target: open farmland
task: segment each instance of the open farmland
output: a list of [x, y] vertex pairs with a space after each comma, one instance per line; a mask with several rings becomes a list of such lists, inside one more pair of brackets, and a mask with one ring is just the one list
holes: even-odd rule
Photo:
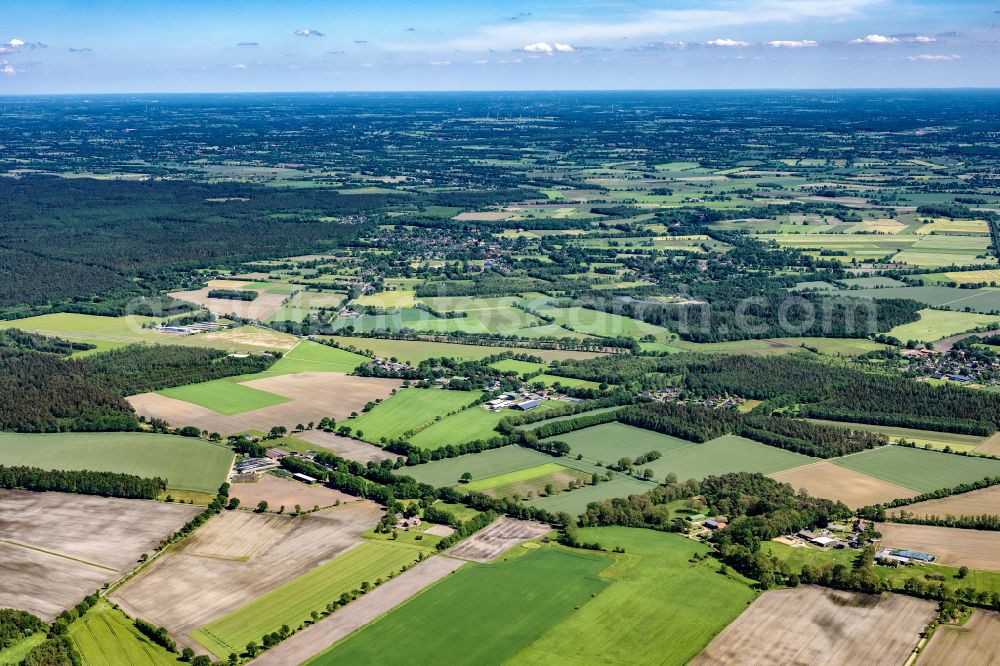
[[479, 392], [455, 391], [441, 389], [403, 388], [370, 411], [341, 424], [350, 426], [355, 434], [362, 432], [361, 438], [371, 442], [379, 442], [383, 437], [387, 440], [403, 438], [446, 417], [451, 412], [455, 412], [468, 406], [480, 396]]
[[[175, 426], [193, 425], [201, 429], [226, 435], [253, 429], [268, 432], [272, 426], [282, 425], [290, 429], [301, 423], [316, 422], [326, 415], [341, 420], [362, 409], [367, 402], [387, 397], [402, 384], [399, 380], [377, 378], [357, 377], [334, 372], [319, 372], [298, 373], [252, 379], [236, 385], [247, 388], [257, 393], [263, 392], [283, 397], [280, 403], [232, 415], [223, 414], [206, 407], [176, 399], [159, 393], [146, 393], [129, 397], [129, 401], [139, 414], [160, 418]], [[182, 387], [179, 391], [183, 394], [189, 387]], [[232, 384], [227, 380], [218, 380], [224, 384]]]
[[[174, 292], [169, 295], [175, 298], [197, 304], [215, 314], [223, 317], [232, 314], [244, 319], [262, 322], [271, 319], [282, 306], [284, 301], [288, 298], [288, 294], [258, 292], [258, 296], [254, 300], [249, 301], [209, 297], [209, 292], [214, 289], [247, 289], [256, 291], [254, 283], [249, 283], [226, 281], [210, 281], [208, 286], [197, 290]], [[219, 286], [218, 282], [226, 282], [225, 286]]]
[[563, 441], [570, 445], [570, 456], [582, 455], [585, 460], [613, 463], [624, 457], [633, 458], [652, 451], [658, 451], [665, 455], [697, 445], [690, 441], [616, 422], [611, 422], [551, 437], [548, 439]]
[[713, 664], [799, 664], [830, 665], [850, 663], [863, 663], [875, 666], [897, 666], [904, 663], [916, 645], [924, 628], [935, 615], [935, 603], [893, 594], [878, 597], [806, 586], [794, 589], [769, 591], [760, 596], [749, 608], [727, 627], [691, 662], [692, 666], [705, 666]]
[[139, 557], [151, 551], [201, 509], [192, 506], [58, 493], [37, 493], [15, 490], [0, 490], [0, 607], [25, 609], [50, 621], [55, 615], [104, 584], [115, 580], [138, 564]]
[[409, 439], [410, 444], [427, 449], [435, 449], [448, 444], [460, 444], [476, 440], [486, 440], [500, 436], [494, 429], [503, 418], [510, 416], [511, 412], [506, 413], [487, 410], [478, 406], [474, 406], [447, 417], [422, 430]]
[[890, 330], [888, 334], [904, 342], [911, 340], [923, 342], [931, 342], [983, 326], [994, 326], [1000, 323], [1000, 317], [990, 315], [948, 310], [936, 310], [926, 309], [919, 312], [920, 317], [918, 321], [898, 326]]
[[542, 549], [504, 562], [486, 565], [472, 564], [465, 567], [309, 662], [316, 665], [369, 663], [392, 664], [432, 663], [467, 664], [503, 663], [608, 585], [598, 574], [613, 562], [608, 557], [553, 549]]
[[653, 469], [655, 479], [664, 479], [668, 473], [675, 473], [678, 479], [685, 480], [690, 478], [701, 479], [707, 476], [740, 471], [767, 474], [797, 467], [814, 462], [815, 458], [765, 445], [755, 441], [733, 435], [725, 435], [714, 440], [684, 448], [680, 448], [648, 464], [641, 467]]
[[303, 340], [281, 357], [267, 372], [273, 374], [277, 373], [284, 374], [311, 372], [326, 372], [349, 373], [360, 365], [369, 361], [367, 357], [330, 346], [307, 340]]
[[74, 646], [80, 654], [83, 666], [168, 666], [180, 664], [177, 654], [172, 654], [143, 635], [121, 611], [112, 608], [105, 603], [100, 603], [97, 607], [89, 611], [80, 619], [72, 624], [69, 631], [69, 636]]
[[254, 507], [261, 501], [266, 501], [270, 507], [278, 508], [283, 506], [290, 510], [298, 504], [305, 510], [310, 510], [316, 506], [323, 507], [354, 500], [354, 496], [320, 485], [308, 485], [301, 482], [264, 474], [256, 482], [248, 483], [244, 482], [231, 484], [229, 496], [238, 498], [244, 507]]
[[937, 516], [943, 518], [949, 515], [956, 516], [963, 516], [1000, 515], [1000, 486], [990, 486], [990, 487], [937, 499], [928, 500], [903, 507], [890, 511], [897, 514], [901, 511], [905, 511], [909, 514], [921, 517]]
[[166, 478], [168, 488], [214, 493], [225, 480], [233, 459], [233, 453], [228, 448], [201, 440], [176, 436], [144, 433], [74, 433], [30, 434], [0, 433], [0, 465], [23, 465], [51, 469], [104, 471], [133, 474], [138, 476]]
[[561, 490], [576, 482], [585, 483], [590, 481], [591, 473], [573, 469], [551, 461], [540, 465], [477, 480], [463, 486], [470, 491], [482, 492], [492, 497], [531, 497], [544, 495], [544, 489], [549, 486]]
[[415, 563], [420, 553], [428, 550], [401, 543], [386, 541], [369, 541], [360, 544], [326, 563], [257, 598], [235, 611], [224, 616], [193, 632], [191, 636], [209, 650], [221, 658], [232, 652], [239, 653], [246, 644], [284, 625], [295, 626], [308, 619], [313, 611], [322, 611], [328, 603], [353, 590], [359, 589], [364, 581], [374, 585], [376, 580], [385, 580], [398, 573], [401, 567]]
[[917, 663], [935, 666], [965, 666], [971, 664], [993, 664], [1000, 661], [1000, 641], [996, 641], [1000, 633], [1000, 613], [977, 609], [963, 626], [945, 625], [938, 627], [931, 639], [921, 653]]
[[833, 463], [883, 480], [921, 492], [926, 492], [981, 480], [987, 477], [1000, 476], [1000, 461], [891, 445], [835, 459]]
[[825, 460], [769, 475], [776, 480], [791, 485], [796, 491], [804, 489], [812, 496], [841, 501], [849, 507], [854, 508], [888, 502], [894, 499], [913, 497], [919, 494], [916, 490], [896, 485]]
[[974, 569], [985, 569], [1000, 572], [1000, 532], [921, 525], [910, 525], [894, 523], [881, 523], [876, 527], [882, 534], [882, 547], [905, 549], [929, 553], [937, 557], [936, 562], [956, 567], [964, 565]]
[[288, 515], [224, 512], [207, 523], [190, 539], [160, 558], [114, 593], [111, 598], [128, 613], [166, 627], [178, 641], [199, 649], [187, 634], [245, 605], [260, 596], [334, 558], [361, 542], [361, 534], [374, 526], [383, 511], [376, 504], [361, 501], [294, 518]]
[[630, 476], [620, 475], [610, 481], [603, 481], [595, 485], [585, 485], [572, 491], [562, 490], [552, 495], [528, 500], [527, 504], [541, 508], [554, 513], [566, 512], [575, 517], [583, 512], [589, 503], [607, 499], [645, 493], [655, 488], [656, 484], [652, 482], [640, 480]]
[[483, 563], [492, 561], [511, 548], [525, 542], [548, 534], [552, 529], [548, 524], [503, 517], [447, 551], [448, 556]]
[[394, 459], [398, 456], [393, 455], [374, 445], [351, 438], [345, 437], [321, 430], [314, 429], [295, 433], [295, 438], [308, 443], [316, 450], [326, 450], [334, 453], [346, 459], [360, 462], [365, 464], [371, 461], [379, 462], [388, 459]]
[[513, 657], [510, 662], [520, 664], [587, 663], [645, 663], [682, 664], [694, 656], [729, 622], [740, 614], [756, 594], [738, 575], [720, 576], [711, 559], [692, 563], [692, 553], [705, 555], [708, 547], [678, 535], [624, 527], [580, 528], [578, 537], [586, 543], [600, 543], [605, 549], [622, 548], [624, 553], [615, 555], [615, 563], [600, 574], [611, 584], [570, 616], [547, 630], [540, 638]]
[[253, 663], [257, 666], [283, 666], [301, 663], [380, 617], [466, 564], [463, 560], [446, 557], [431, 557], [418, 564], [406, 572], [390, 580], [331, 615], [299, 632], [257, 658]]
[[552, 457], [529, 448], [512, 445], [472, 454], [449, 458], [404, 468], [401, 472], [413, 477], [419, 482], [431, 484], [436, 487], [457, 485], [463, 473], [468, 472], [475, 480], [528, 468], [553, 461]]
[[230, 416], [288, 402], [290, 398], [250, 387], [245, 384], [220, 379], [211, 381], [160, 390], [157, 394], [173, 399], [190, 403], [224, 415]]

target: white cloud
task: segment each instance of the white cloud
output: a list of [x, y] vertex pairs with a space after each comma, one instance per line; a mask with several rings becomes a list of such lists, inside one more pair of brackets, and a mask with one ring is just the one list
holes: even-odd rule
[[907, 60], [918, 62], [922, 61], [927, 62], [933, 62], [954, 61], [961, 60], [961, 56], [956, 54], [947, 55], [941, 54], [920, 54], [922, 55], [908, 56]]
[[572, 52], [575, 50], [574, 47], [569, 44], [565, 44], [557, 42], [554, 45], [556, 51], [563, 52]]
[[776, 48], [810, 48], [818, 46], [817, 42], [813, 40], [773, 40], [766, 43], [769, 45]]
[[865, 9], [885, 0], [742, 0], [738, 2], [718, 2], [706, 7], [683, 9], [626, 9], [607, 19], [597, 21], [582, 16], [578, 19], [509, 21], [484, 27], [472, 33], [445, 43], [404, 44], [393, 45], [400, 50], [420, 50], [439, 49], [443, 46], [461, 50], [484, 51], [491, 48], [502, 50], [542, 41], [551, 45], [557, 39], [563, 43], [600, 44], [625, 40], [662, 40], [706, 30], [725, 30], [742, 26], [833, 21], [862, 16]]
[[545, 42], [538, 42], [536, 43], [528, 44], [523, 47], [523, 50], [532, 53], [546, 53], [551, 54], [554, 50], [552, 46]]
[[912, 42], [917, 43], [933, 43], [937, 41], [934, 37], [918, 35], [918, 36], [904, 38], [904, 41]]
[[240, 63], [232, 65], [232, 69], [244, 70], [248, 68], [248, 65]]
[[882, 45], [896, 44], [900, 41], [898, 38], [876, 34], [870, 34], [862, 38], [855, 39], [850, 41], [851, 44]]
[[451, 61], [435, 60], [431, 60], [428, 64], [435, 66], [447, 66], [451, 65]]
[[18, 39], [10, 39], [5, 45], [11, 48], [17, 48], [21, 47], [25, 45], [25, 41]]
[[719, 38], [706, 42], [707, 45], [711, 46], [731, 48], [738, 48], [750, 46], [750, 42], [730, 39], [728, 38]]
[[302, 28], [295, 30], [294, 35], [302, 37], [323, 37], [324, 33], [320, 32], [319, 30], [306, 28]]
[[11, 76], [17, 74], [17, 70], [6, 61], [0, 61], [0, 74]]
[[473, 64], [478, 65], [486, 65], [490, 63], [490, 61], [486, 59], [482, 59], [478, 60], [474, 60]]

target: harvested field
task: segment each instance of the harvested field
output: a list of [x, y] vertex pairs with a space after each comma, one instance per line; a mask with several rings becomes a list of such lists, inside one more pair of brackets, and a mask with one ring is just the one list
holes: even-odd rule
[[1000, 532], [920, 525], [910, 525], [891, 523], [880, 523], [877, 528], [883, 534], [882, 543], [883, 547], [906, 549], [929, 553], [937, 557], [936, 563], [954, 566], [967, 566], [971, 568], [1000, 571]]
[[198, 290], [175, 292], [168, 295], [175, 298], [195, 303], [204, 307], [214, 314], [222, 316], [234, 314], [243, 319], [262, 321], [269, 320], [281, 307], [288, 294], [274, 294], [259, 292], [257, 298], [252, 301], [247, 301], [219, 298], [209, 298], [208, 294], [211, 289], [221, 287], [206, 287]]
[[229, 496], [239, 498], [242, 507], [254, 507], [262, 500], [267, 501], [269, 506], [275, 510], [284, 505], [290, 511], [295, 505], [299, 505], [305, 510], [311, 510], [314, 506], [325, 507], [333, 505], [338, 501], [344, 503], [353, 501], [357, 498], [334, 489], [319, 485], [311, 485], [266, 474], [253, 483], [233, 483], [230, 489]]
[[965, 666], [969, 664], [991, 664], [1000, 663], [1000, 641], [996, 640], [1000, 633], [1000, 613], [976, 609], [964, 626], [943, 625], [938, 628], [918, 659], [918, 664], [925, 664], [935, 666]]
[[244, 561], [248, 560], [257, 552], [290, 530], [293, 522], [283, 515], [271, 514], [259, 514], [242, 511], [226, 511], [210, 521], [192, 535], [182, 549], [185, 555]]
[[481, 562], [489, 562], [497, 557], [507, 550], [519, 544], [539, 537], [550, 532], [552, 528], [546, 524], [504, 517], [462, 542], [447, 551], [448, 555], [466, 560]]
[[26, 610], [50, 621], [60, 612], [104, 584], [116, 580], [135, 565], [142, 554], [149, 552], [162, 540], [199, 511], [198, 507], [151, 502], [54, 493], [35, 493], [17, 490], [0, 490], [0, 606]]
[[[159, 626], [165, 626], [178, 641], [197, 650], [204, 650], [186, 635], [192, 631], [330, 560], [362, 541], [359, 535], [374, 527], [383, 510], [372, 502], [356, 502], [298, 517], [226, 512], [210, 521], [180, 547], [163, 556], [113, 594], [112, 599], [130, 615], [141, 617]], [[255, 542], [267, 539], [267, 535], [273, 535], [269, 542], [260, 546], [246, 561], [199, 556], [199, 551], [234, 556], [252, 550]], [[282, 521], [290, 526], [279, 532], [274, 521]], [[214, 528], [201, 537], [201, 530]], [[263, 535], [247, 534], [259, 530]]]
[[690, 664], [696, 666], [715, 664], [809, 664], [815, 666], [826, 664], [858, 664], [894, 666], [904, 663], [918, 642], [920, 633], [935, 615], [935, 603], [894, 594], [879, 597], [806, 586], [787, 590], [774, 590], [764, 593], [742, 614], [719, 634]]
[[119, 572], [86, 564], [60, 556], [0, 541], [0, 607], [29, 611], [49, 623], [64, 610], [103, 585], [118, 578]]
[[307, 372], [264, 378], [243, 382], [244, 386], [291, 398], [288, 402], [244, 412], [236, 416], [227, 416], [194, 404], [153, 393], [146, 393], [127, 398], [139, 414], [160, 418], [175, 426], [193, 425], [210, 432], [218, 432], [225, 435], [252, 429], [267, 431], [274, 425], [284, 425], [290, 429], [300, 423], [307, 423], [328, 416], [341, 420], [362, 409], [367, 402], [386, 397], [403, 383], [390, 379], [356, 377], [334, 372]]
[[332, 452], [344, 458], [363, 463], [371, 461], [379, 462], [388, 459], [394, 459], [399, 456], [388, 453], [376, 446], [354, 439], [319, 430], [307, 430], [295, 434], [296, 438]]
[[1000, 515], [1000, 485], [938, 499], [924, 501], [889, 511], [892, 515], [898, 515], [900, 511], [905, 511], [910, 514], [922, 517], [935, 516], [943, 518], [948, 515], [959, 516]]
[[917, 492], [826, 461], [823, 461], [769, 475], [776, 480], [792, 485], [796, 490], [805, 489], [812, 496], [842, 501], [846, 505], [851, 508], [886, 502], [899, 498], [916, 497]]
[[439, 556], [432, 557], [389, 581], [314, 625], [296, 634], [251, 662], [255, 666], [280, 666], [301, 663], [386, 613], [465, 564], [462, 560]]
[[0, 538], [116, 570], [129, 570], [143, 553], [153, 550], [164, 537], [172, 533], [202, 509], [195, 506], [61, 493], [42, 493], [0, 489]]

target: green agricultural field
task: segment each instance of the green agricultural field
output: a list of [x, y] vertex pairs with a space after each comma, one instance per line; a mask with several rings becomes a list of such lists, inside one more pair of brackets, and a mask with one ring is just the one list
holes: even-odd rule
[[206, 408], [221, 414], [230, 416], [270, 406], [290, 402], [289, 398], [224, 379], [204, 382], [159, 390], [157, 393], [169, 398], [180, 400]]
[[613, 480], [600, 482], [596, 485], [585, 485], [580, 488], [569, 491], [563, 490], [553, 495], [529, 500], [527, 504], [541, 508], [554, 513], [565, 512], [576, 517], [583, 512], [589, 503], [612, 498], [621, 498], [636, 494], [641, 494], [649, 491], [656, 487], [656, 483], [637, 479], [629, 476], [618, 475]]
[[920, 310], [920, 321], [898, 326], [890, 330], [888, 334], [904, 341], [913, 340], [928, 342], [937, 340], [982, 326], [994, 326], [1000, 324], [1000, 317], [975, 313], [935, 310]]
[[599, 388], [600, 384], [592, 381], [574, 378], [561, 377], [544, 373], [528, 380], [532, 384], [538, 382], [542, 382], [548, 387], [558, 384], [565, 387], [580, 388], [591, 388], [595, 389]]
[[545, 477], [566, 470], [563, 466], [556, 463], [549, 462], [535, 466], [476, 480], [462, 486], [471, 491], [483, 491], [521, 482], [529, 481], [541, 477]]
[[474, 406], [448, 417], [419, 432], [409, 440], [411, 444], [427, 449], [435, 449], [447, 444], [457, 444], [477, 440], [484, 440], [500, 436], [494, 429], [501, 419], [511, 415], [503, 411], [495, 412]]
[[831, 460], [836, 464], [922, 493], [980, 480], [987, 477], [1000, 476], [1000, 461], [982, 458], [896, 446], [887, 446]]
[[0, 464], [9, 466], [20, 465], [49, 469], [105, 471], [132, 474], [144, 477], [166, 477], [169, 488], [214, 494], [225, 480], [233, 459], [233, 453], [228, 448], [197, 439], [168, 435], [141, 433], [75, 433], [29, 434], [0, 433]]
[[899, 287], [855, 290], [844, 292], [845, 296], [860, 298], [881, 299], [910, 299], [936, 307], [943, 307], [957, 311], [963, 311], [967, 308], [975, 312], [988, 313], [1000, 310], [1000, 289], [993, 288], [967, 289], [941, 285], [929, 285], [914, 287]]
[[612, 422], [591, 427], [552, 437], [548, 439], [563, 441], [570, 445], [570, 457], [581, 455], [587, 460], [596, 462], [613, 463], [624, 457], [634, 458], [638, 456], [655, 450], [666, 456], [676, 451], [698, 445], [689, 441], [616, 422]]
[[747, 582], [736, 574], [719, 575], [716, 561], [710, 558], [695, 562], [689, 561], [693, 554], [706, 555], [709, 548], [678, 535], [624, 527], [580, 528], [578, 538], [587, 543], [599, 543], [607, 549], [621, 547], [626, 553], [616, 556], [616, 563], [600, 574], [612, 583], [573, 614], [550, 628], [536, 641], [515, 655], [509, 662], [529, 665], [577, 663], [630, 664], [639, 663], [684, 664], [697, 654], [720, 631], [746, 608], [756, 595]]
[[359, 431], [363, 432], [363, 439], [377, 444], [383, 437], [389, 440], [405, 438], [445, 417], [450, 413], [466, 408], [479, 397], [481, 393], [438, 389], [406, 388], [389, 397], [369, 412], [362, 414], [357, 418], [344, 421], [340, 424], [350, 426], [355, 433]]
[[904, 439], [922, 446], [928, 443], [935, 448], [943, 449], [946, 445], [956, 450], [970, 451], [984, 442], [986, 438], [980, 436], [922, 430], [890, 426], [885, 426], [823, 420], [819, 419], [806, 419], [813, 422], [833, 426], [884, 434], [894, 441]]
[[531, 362], [512, 359], [506, 359], [491, 364], [492, 367], [503, 372], [510, 371], [515, 372], [522, 376], [542, 370], [546, 368], [545, 364]]
[[[596, 409], [576, 414], [572, 414], [563, 416], [559, 416], [539, 422], [534, 423], [522, 424], [514, 427], [518, 430], [533, 430], [545, 424], [592, 415], [600, 414], [610, 411], [621, 409], [620, 405]], [[557, 437], [558, 439], [567, 440], [569, 433]]]
[[172, 654], [146, 637], [137, 630], [132, 622], [120, 611], [113, 608], [102, 602], [70, 626], [69, 636], [74, 646], [80, 655], [83, 666], [163, 666], [180, 664], [177, 654]]
[[701, 479], [707, 476], [739, 471], [766, 474], [790, 469], [814, 462], [816, 459], [733, 435], [726, 435], [713, 440], [669, 453], [665, 452], [663, 457], [645, 466], [652, 469], [656, 478], [662, 480], [668, 473], [675, 473], [680, 481], [692, 478]]
[[430, 549], [409, 544], [387, 541], [367, 541], [345, 553], [199, 629], [191, 634], [192, 638], [221, 658], [232, 652], [240, 653], [249, 641], [259, 641], [262, 636], [278, 629], [284, 624], [294, 627], [309, 618], [312, 611], [322, 611], [331, 600], [338, 599], [342, 593], [358, 589], [366, 581], [372, 584], [380, 577], [383, 581], [406, 565], [416, 562], [420, 553]]
[[305, 372], [330, 372], [349, 373], [362, 364], [368, 362], [369, 358], [340, 349], [308, 340], [304, 340], [280, 359], [267, 372], [271, 374], [287, 374]]
[[670, 338], [671, 333], [668, 329], [619, 315], [577, 307], [543, 307], [535, 308], [543, 315], [554, 318], [556, 324], [580, 333], [599, 336], [618, 336], [625, 335], [639, 338], [650, 333], [662, 341]]
[[440, 663], [454, 666], [504, 663], [601, 592], [609, 583], [599, 574], [615, 561], [609, 557], [554, 548], [543, 548], [510, 560], [484, 565], [472, 562], [307, 663], [317, 666], [340, 664], [378, 663], [385, 666]]
[[461, 476], [465, 472], [470, 473], [473, 480], [477, 480], [540, 465], [552, 461], [552, 457], [534, 450], [514, 445], [510, 445], [477, 453], [439, 460], [428, 463], [407, 467], [401, 471], [422, 483], [426, 483], [436, 487], [457, 485]]
[[435, 507], [445, 511], [460, 521], [465, 522], [477, 516], [482, 512], [462, 504], [455, 504], [439, 501], [435, 502]]

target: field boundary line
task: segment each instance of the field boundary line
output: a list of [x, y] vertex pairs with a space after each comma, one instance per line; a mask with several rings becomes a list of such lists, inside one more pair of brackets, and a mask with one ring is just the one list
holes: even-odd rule
[[120, 573], [118, 569], [99, 564], [86, 560], [74, 557], [57, 552], [7, 539], [0, 539], [0, 543], [3, 543], [28, 550], [39, 552], [52, 556], [76, 562], [96, 568], [116, 573]]

